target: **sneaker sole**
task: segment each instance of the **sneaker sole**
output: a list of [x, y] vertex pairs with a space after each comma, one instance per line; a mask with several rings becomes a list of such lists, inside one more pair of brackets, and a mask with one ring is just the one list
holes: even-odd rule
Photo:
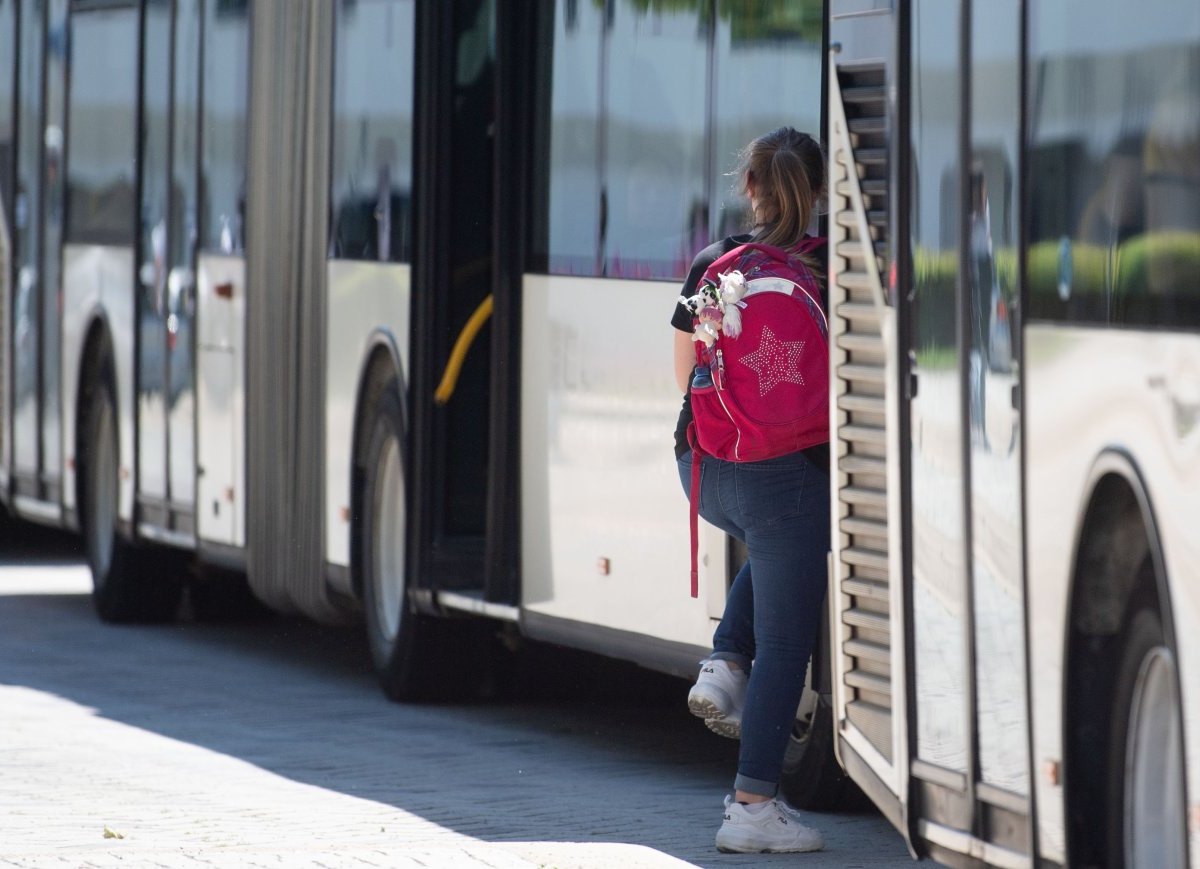
[[740, 738], [740, 721], [727, 718], [725, 712], [714, 702], [710, 699], [705, 697], [688, 698], [688, 707], [692, 714], [704, 720], [707, 727], [718, 735], [736, 740]]
[[718, 836], [716, 843], [717, 850], [723, 853], [805, 853], [823, 850], [823, 842], [816, 843], [808, 846], [786, 847], [764, 847], [760, 844], [755, 844], [749, 838], [738, 842], [738, 837], [732, 836], [726, 836], [722, 842], [722, 837]]
[[724, 719], [725, 713], [712, 699], [705, 697], [695, 697], [689, 696], [688, 701], [688, 707], [691, 713], [695, 716], [706, 720], [717, 719]]
[[736, 740], [740, 740], [740, 721], [725, 719], [710, 718], [705, 720], [706, 726], [713, 732], [720, 736]]
[[739, 853], [754, 854], [777, 853], [809, 853], [823, 850], [823, 845], [817, 846], [790, 848], [771, 848], [737, 847], [717, 844], [717, 850], [722, 853]]

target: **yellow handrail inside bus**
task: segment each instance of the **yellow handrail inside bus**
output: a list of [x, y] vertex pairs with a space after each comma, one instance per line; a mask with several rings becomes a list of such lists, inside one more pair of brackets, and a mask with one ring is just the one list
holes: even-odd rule
[[445, 405], [453, 394], [467, 353], [478, 333], [493, 311], [493, 295], [489, 294], [480, 304], [464, 326], [455, 342], [440, 383], [435, 392], [435, 402], [439, 405]]

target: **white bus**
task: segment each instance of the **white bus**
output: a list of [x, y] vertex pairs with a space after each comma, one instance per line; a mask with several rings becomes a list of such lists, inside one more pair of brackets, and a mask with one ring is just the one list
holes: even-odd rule
[[830, 604], [835, 741], [840, 762], [905, 835], [913, 851], [953, 865], [1152, 867], [1200, 866], [1200, 713], [1200, 535], [1200, 5], [1169, 0], [1119, 4], [1111, 0], [831, 0], [829, 11], [830, 292], [836, 465]]
[[[399, 699], [466, 689], [496, 653], [497, 634], [552, 641], [692, 678], [722, 610], [732, 563], [722, 534], [706, 531], [700, 597], [689, 598], [687, 508], [670, 449], [680, 398], [673, 384], [669, 316], [693, 252], [744, 221], [729, 173], [739, 146], [782, 123], [817, 131], [824, 125], [826, 20], [821, 0], [756, 2], [602, 0], [0, 0], [0, 498], [13, 516], [81, 532], [103, 620], [170, 620], [186, 590], [199, 617], [214, 616], [237, 602], [236, 574], [266, 606], [328, 622], [362, 619], [384, 690]], [[802, 806], [834, 803], [846, 782], [833, 757], [830, 726], [818, 751], [809, 736], [817, 702], [809, 696], [789, 759], [791, 797]]]

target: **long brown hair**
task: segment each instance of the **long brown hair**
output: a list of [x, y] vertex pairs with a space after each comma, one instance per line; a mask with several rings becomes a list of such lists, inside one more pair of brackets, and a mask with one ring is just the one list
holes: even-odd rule
[[819, 144], [812, 136], [789, 127], [782, 127], [753, 140], [740, 154], [738, 174], [743, 193], [753, 198], [755, 224], [765, 227], [765, 232], [755, 241], [787, 249], [794, 248], [803, 238], [811, 220], [816, 200], [824, 192], [825, 180], [824, 156]]

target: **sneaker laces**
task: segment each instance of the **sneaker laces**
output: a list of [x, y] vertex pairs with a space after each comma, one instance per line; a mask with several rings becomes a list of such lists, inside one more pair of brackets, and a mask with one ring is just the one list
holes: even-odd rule
[[786, 817], [793, 819], [802, 826], [807, 827], [806, 819], [801, 812], [777, 797], [774, 801], [776, 805], [777, 810]]

